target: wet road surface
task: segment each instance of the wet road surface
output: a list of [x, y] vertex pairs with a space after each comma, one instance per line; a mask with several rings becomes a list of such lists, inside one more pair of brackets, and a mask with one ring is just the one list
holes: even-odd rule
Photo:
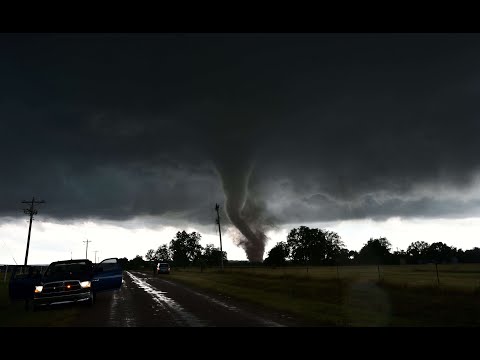
[[258, 307], [238, 302], [220, 294], [212, 295], [169, 280], [168, 275], [155, 276], [133, 271], [125, 271], [123, 277], [124, 282], [122, 288], [117, 291], [98, 294], [96, 302], [93, 307], [80, 307], [78, 317], [70, 326], [142, 327], [179, 327], [228, 326], [250, 326], [261, 327], [296, 326], [300, 324], [290, 317]]

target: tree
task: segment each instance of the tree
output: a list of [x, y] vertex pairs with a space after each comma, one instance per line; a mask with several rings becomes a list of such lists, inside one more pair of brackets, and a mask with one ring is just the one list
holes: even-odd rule
[[287, 237], [287, 243], [290, 250], [291, 257], [293, 262], [296, 263], [308, 264], [311, 263], [312, 253], [312, 248], [315, 241], [318, 236], [318, 231], [305, 226], [300, 226], [299, 229], [295, 228], [291, 230]]
[[170, 250], [166, 244], [162, 244], [164, 245], [159, 246], [155, 253], [155, 256], [156, 262], [171, 262], [172, 258], [172, 254]]
[[155, 251], [153, 249], [149, 249], [147, 252], [147, 254], [145, 256], [146, 260], [152, 262], [156, 262], [156, 258]]
[[426, 260], [425, 257], [426, 252], [429, 247], [429, 244], [423, 241], [415, 241], [417, 242], [412, 242], [408, 247], [406, 252], [409, 258], [409, 262], [412, 263], [417, 263], [422, 262]]
[[354, 250], [349, 250], [348, 253], [348, 258], [350, 262], [354, 263], [358, 262], [358, 252]]
[[349, 251], [345, 249], [340, 237], [337, 233], [330, 231], [325, 231], [324, 234], [326, 242], [326, 256], [324, 262], [331, 265], [335, 264], [344, 259], [346, 254], [345, 251]]
[[376, 239], [370, 239], [362, 248], [359, 252], [358, 257], [359, 262], [363, 264], [386, 264], [390, 262], [391, 258], [391, 252], [390, 254], [391, 245], [389, 241], [384, 237]]
[[172, 257], [171, 252], [167, 245], [163, 244], [163, 245], [159, 246], [157, 250], [149, 249], [146, 255], [145, 256], [146, 260], [152, 263], [165, 262], [170, 262]]
[[202, 257], [203, 260], [206, 266], [220, 266], [221, 264], [221, 260], [223, 254], [223, 260], [224, 264], [227, 260], [227, 254], [224, 250], [222, 255], [221, 252], [219, 248], [217, 248], [212, 244], [207, 244], [203, 252]]
[[193, 232], [189, 234], [185, 231], [178, 231], [175, 238], [171, 240], [170, 245], [170, 249], [172, 256], [174, 264], [178, 266], [187, 266], [193, 264], [197, 260], [199, 260], [201, 255], [202, 247], [199, 242], [202, 236], [199, 233]]
[[438, 263], [442, 263], [451, 262], [456, 253], [456, 248], [449, 246], [442, 242], [436, 242], [431, 244], [425, 252], [425, 256], [428, 261]]
[[129, 270], [130, 268], [128, 259], [125, 257], [121, 258], [119, 258], [118, 261], [119, 265], [125, 270]]
[[265, 265], [280, 266], [282, 266], [286, 264], [286, 260], [289, 256], [290, 255], [290, 251], [289, 247], [286, 242], [277, 242], [277, 243], [268, 253], [268, 255], [264, 262]]
[[138, 255], [136, 255], [135, 258], [129, 261], [129, 265], [131, 268], [132, 269], [139, 269], [144, 268], [147, 263], [143, 260], [142, 256]]
[[469, 263], [480, 263], [480, 248], [476, 247], [475, 247], [472, 249], [464, 251], [462, 258], [462, 262]]
[[403, 265], [407, 263], [408, 256], [405, 250], [399, 250], [397, 247], [397, 250], [393, 252], [392, 257], [391, 255], [392, 263], [397, 264]]
[[356, 253], [355, 251], [349, 251], [348, 249], [344, 248], [342, 248], [337, 255], [335, 261], [336, 264], [345, 265], [351, 263], [353, 263], [353, 260]]
[[310, 228], [305, 226], [301, 226], [297, 229], [295, 228], [291, 230], [287, 237], [287, 244], [290, 250], [290, 255], [293, 262], [316, 265], [327, 264], [334, 264], [341, 251], [343, 244], [340, 239], [339, 235], [333, 232], [320, 229]]

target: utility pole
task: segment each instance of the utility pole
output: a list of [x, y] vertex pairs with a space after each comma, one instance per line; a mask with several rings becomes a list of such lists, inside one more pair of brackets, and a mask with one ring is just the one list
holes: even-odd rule
[[97, 262], [97, 252], [99, 251], [96, 250], [94, 251], [95, 255], [95, 265]]
[[30, 208], [26, 209], [24, 209], [24, 213], [30, 215], [29, 227], [27, 243], [24, 265], [27, 265], [28, 256], [31, 232], [32, 223], [33, 219], [33, 215], [35, 215], [39, 212], [34, 208], [34, 204], [38, 204], [45, 203], [44, 199], [40, 201], [35, 201], [35, 199], [33, 196], [31, 201], [23, 201], [20, 203], [30, 204]]
[[87, 240], [82, 242], [86, 243], [86, 254], [85, 259], [88, 259], [87, 253], [88, 251], [88, 243], [93, 241], [89, 241], [87, 238]]
[[215, 206], [215, 209], [217, 213], [217, 217], [216, 221], [218, 225], [220, 241], [221, 260], [221, 268], [222, 272], [224, 271], [223, 256], [222, 243], [221, 230], [220, 223], [219, 210], [219, 206], [217, 203]]

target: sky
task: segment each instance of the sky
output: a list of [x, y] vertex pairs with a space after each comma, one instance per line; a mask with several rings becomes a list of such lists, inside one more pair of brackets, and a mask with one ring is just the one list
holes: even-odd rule
[[85, 239], [91, 240], [88, 256], [133, 258], [170, 241], [178, 230], [199, 231], [202, 235], [202, 244], [220, 245], [215, 222], [215, 203], [220, 204], [223, 246], [230, 260], [262, 260], [277, 241], [285, 241], [290, 228], [303, 225], [337, 231], [348, 249], [358, 250], [371, 238], [386, 236], [394, 248], [406, 249], [412, 241], [443, 242], [464, 250], [477, 246], [480, 220], [479, 154], [480, 34], [250, 34], [0, 34], [0, 193], [0, 263], [24, 262], [28, 222], [22, 200], [46, 200], [39, 207], [32, 228], [29, 262], [46, 263], [62, 258], [85, 257]]

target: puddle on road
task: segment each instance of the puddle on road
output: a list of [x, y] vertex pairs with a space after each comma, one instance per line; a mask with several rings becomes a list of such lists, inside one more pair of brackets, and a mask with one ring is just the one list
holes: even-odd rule
[[112, 302], [110, 309], [110, 316], [109, 320], [110, 324], [109, 326], [113, 326], [117, 327], [121, 326], [132, 327], [136, 326], [135, 320], [127, 315], [129, 313], [122, 312], [122, 316], [119, 315], [118, 309], [120, 303], [126, 300], [118, 294], [121, 294], [117, 291], [113, 291]]
[[[188, 288], [184, 288], [194, 294], [198, 296], [202, 297], [212, 303], [214, 303], [229, 310], [233, 312], [245, 314], [245, 312], [235, 306], [227, 304], [217, 299], [211, 297], [207, 295], [200, 293]], [[285, 326], [273, 321], [264, 319], [252, 314], [249, 314], [250, 317], [261, 323], [266, 326], [273, 327], [283, 327]], [[169, 284], [175, 286], [179, 285], [168, 280], [162, 280]]]
[[152, 296], [153, 300], [158, 304], [167, 309], [172, 310], [173, 314], [177, 321], [177, 323], [180, 319], [181, 325], [195, 327], [206, 326], [205, 322], [202, 321], [192, 314], [186, 311], [182, 306], [172, 299], [165, 295], [166, 293], [162, 291], [157, 290], [152, 287], [145, 281], [139, 278], [127, 271], [126, 274], [131, 278], [134, 283], [145, 291]]

